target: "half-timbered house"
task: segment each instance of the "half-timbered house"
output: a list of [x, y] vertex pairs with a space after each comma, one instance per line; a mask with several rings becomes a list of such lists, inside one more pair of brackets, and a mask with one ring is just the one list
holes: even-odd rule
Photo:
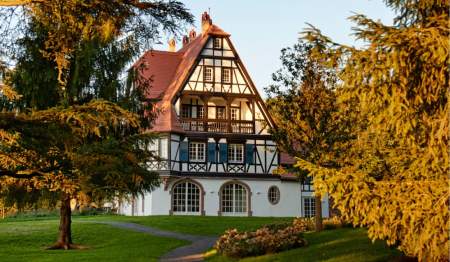
[[[160, 187], [146, 195], [135, 197], [129, 202], [122, 202], [119, 208], [120, 213], [130, 215], [211, 215], [268, 216], [312, 216], [314, 212], [314, 200], [311, 185], [301, 185], [295, 176], [286, 176], [274, 175], [273, 172], [284, 160], [288, 160], [287, 156], [279, 153], [268, 129], [274, 125], [265, 105], [230, 39], [230, 35], [214, 24], [206, 11], [202, 16], [202, 31], [198, 34], [193, 30], [183, 38], [183, 46], [177, 51], [173, 39], [169, 44], [169, 51], [148, 51], [138, 60], [137, 64], [145, 63], [144, 76], [151, 80], [152, 84], [147, 94], [150, 98], [159, 98], [158, 107], [161, 112], [155, 121], [152, 131], [160, 135], [150, 147], [161, 160], [148, 163], [150, 168], [159, 172], [162, 182]], [[328, 201], [322, 203], [324, 216], [328, 215]]]

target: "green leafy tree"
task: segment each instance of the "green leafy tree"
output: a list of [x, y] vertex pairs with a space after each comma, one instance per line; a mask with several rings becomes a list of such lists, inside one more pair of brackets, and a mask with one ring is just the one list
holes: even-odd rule
[[350, 18], [356, 23], [355, 36], [368, 44], [360, 48], [337, 44], [321, 34], [319, 30], [313, 27], [305, 31], [305, 36], [314, 46], [313, 50], [315, 57], [326, 65], [339, 70], [340, 85], [339, 100], [353, 102], [358, 121], [354, 122], [357, 136], [347, 152], [338, 170], [302, 160], [297, 165], [314, 173], [314, 185], [316, 190], [329, 193], [344, 216], [355, 224], [368, 227], [369, 237], [373, 239], [385, 239], [388, 244], [397, 246], [408, 255], [417, 257], [421, 261], [448, 260], [449, 250], [449, 170], [448, 142], [449, 126], [449, 76], [448, 72], [449, 52], [449, 1], [386, 0], [387, 5], [398, 12], [392, 27], [370, 19], [363, 15], [356, 15]]
[[[316, 61], [310, 57], [311, 45], [300, 41], [292, 47], [283, 49], [281, 57], [282, 68], [273, 74], [274, 84], [265, 89], [270, 97], [267, 102], [269, 110], [274, 119], [276, 126], [271, 132], [282, 150], [294, 156], [322, 166], [337, 167], [340, 149], [350, 137], [347, 119], [339, 116], [335, 90], [336, 78], [334, 71], [322, 66]], [[322, 224], [321, 191], [316, 191], [315, 196], [316, 213], [315, 218], [317, 231], [322, 230]], [[305, 174], [304, 170], [293, 170], [299, 174]]]
[[[148, 171], [146, 162], [154, 158], [146, 146], [154, 136], [144, 132], [149, 127], [153, 118], [151, 104], [145, 100], [144, 92], [150, 86], [147, 80], [133, 77], [127, 86], [121, 79], [124, 69], [143, 49], [158, 39], [160, 30], [176, 33], [183, 22], [191, 22], [192, 18], [181, 3], [174, 1], [162, 2], [116, 1], [0, 1], [0, 6], [5, 5], [19, 4], [22, 14], [15, 18], [24, 24], [13, 32], [7, 27], [0, 26], [0, 33], [12, 33], [17, 38], [2, 38], [1, 45], [11, 47], [11, 58], [18, 57], [16, 69], [6, 73], [6, 77], [0, 86], [5, 103], [0, 118], [0, 181], [2, 185], [0, 192], [5, 198], [28, 195], [22, 202], [34, 202], [37, 198], [51, 195], [60, 198], [60, 223], [58, 240], [52, 248], [76, 248], [72, 241], [70, 199], [81, 198], [100, 201], [130, 194], [135, 195], [151, 191], [159, 182], [156, 173]], [[0, 17], [15, 15], [16, 7], [0, 13]], [[21, 191], [25, 190], [28, 194], [13, 194]]]

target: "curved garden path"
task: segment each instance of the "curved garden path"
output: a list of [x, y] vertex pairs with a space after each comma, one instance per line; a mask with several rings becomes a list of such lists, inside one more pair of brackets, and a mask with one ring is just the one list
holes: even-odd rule
[[116, 227], [130, 230], [162, 237], [173, 238], [181, 240], [185, 240], [191, 242], [189, 245], [183, 246], [175, 249], [164, 255], [160, 259], [160, 261], [179, 261], [183, 262], [194, 261], [203, 261], [203, 253], [212, 247], [217, 239], [217, 237], [192, 235], [162, 230], [138, 224], [125, 222], [105, 221], [95, 221], [95, 223], [107, 224]]

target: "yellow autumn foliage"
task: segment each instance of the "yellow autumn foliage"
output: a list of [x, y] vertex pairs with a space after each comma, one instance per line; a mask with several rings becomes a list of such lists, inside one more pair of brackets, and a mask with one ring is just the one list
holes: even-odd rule
[[385, 239], [388, 244], [396, 246], [408, 255], [417, 257], [421, 261], [449, 261], [449, 170], [448, 140], [449, 132], [449, 104], [450, 90], [448, 68], [449, 58], [449, 1], [413, 1], [391, 0], [385, 2], [399, 13], [394, 26], [388, 26], [357, 14], [351, 18], [358, 26], [355, 32], [356, 37], [369, 43], [362, 48], [350, 47], [333, 43], [329, 38], [322, 36], [319, 30], [313, 27], [305, 31], [305, 38], [315, 45], [314, 55], [325, 64], [338, 68], [341, 85], [338, 89], [339, 101], [342, 108], [346, 109], [350, 107], [354, 110], [350, 116], [356, 119], [352, 128], [357, 137], [346, 151], [341, 153], [341, 169], [327, 169], [299, 159], [297, 166], [309, 170], [314, 177], [314, 187], [320, 192], [329, 194], [344, 217], [355, 225], [367, 226], [371, 239]]

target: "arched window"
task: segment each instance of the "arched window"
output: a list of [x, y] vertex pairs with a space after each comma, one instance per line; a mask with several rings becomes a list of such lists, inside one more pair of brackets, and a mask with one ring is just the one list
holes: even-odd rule
[[192, 214], [200, 212], [200, 195], [201, 191], [199, 187], [195, 184], [186, 180], [175, 185], [172, 190], [172, 211], [175, 213], [183, 213]]
[[246, 188], [242, 185], [237, 183], [230, 183], [223, 186], [221, 192], [221, 212], [226, 214], [227, 213], [231, 214], [236, 213], [247, 213], [248, 209], [247, 197], [249, 193]]

